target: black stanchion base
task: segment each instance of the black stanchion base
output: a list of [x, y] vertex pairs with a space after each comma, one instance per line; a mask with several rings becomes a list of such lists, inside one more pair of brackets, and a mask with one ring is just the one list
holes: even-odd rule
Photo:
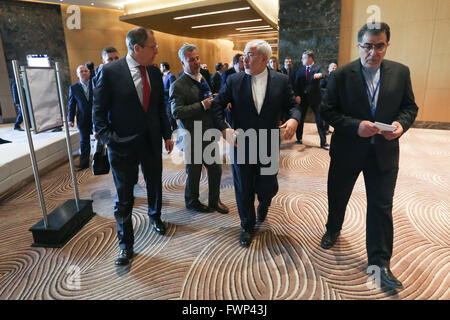
[[43, 219], [41, 220], [29, 229], [33, 235], [34, 242], [31, 246], [35, 247], [49, 247], [60, 248], [66, 244], [95, 214], [92, 207], [93, 200], [79, 200], [79, 210], [77, 210], [75, 199], [69, 199], [64, 204], [57, 208], [48, 215], [48, 227], [45, 228]]

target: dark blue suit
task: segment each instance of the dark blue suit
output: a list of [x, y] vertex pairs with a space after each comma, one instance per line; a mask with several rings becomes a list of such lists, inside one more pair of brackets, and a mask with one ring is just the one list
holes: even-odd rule
[[89, 99], [87, 99], [81, 83], [78, 82], [70, 86], [69, 93], [68, 120], [70, 122], [74, 122], [75, 115], [77, 119], [77, 126], [80, 133], [80, 147], [81, 151], [80, 160], [80, 166], [84, 166], [89, 164], [90, 148], [90, 135], [92, 132], [92, 113], [93, 93], [92, 86], [89, 81]]
[[[23, 121], [23, 116], [22, 109], [20, 105], [19, 97], [18, 95], [17, 86], [15, 82], [13, 82], [11, 88], [12, 86], [13, 101], [15, 105], [16, 105], [18, 109], [18, 113], [14, 126], [16, 128], [20, 128], [20, 126]], [[23, 94], [24, 98], [25, 96], [25, 91], [22, 86]], [[27, 109], [27, 106], [24, 107]]]
[[177, 129], [177, 124], [176, 120], [172, 114], [171, 109], [171, 107], [169, 103], [169, 90], [171, 85], [176, 81], [176, 77], [170, 72], [169, 71], [164, 79], [164, 75], [163, 77], [164, 93], [164, 99], [167, 115], [173, 131]]
[[[224, 109], [230, 101], [233, 106], [230, 113], [230, 124], [233, 129], [241, 129], [245, 131], [249, 129], [255, 129], [257, 133], [258, 143], [261, 138], [258, 129], [278, 130], [279, 122], [282, 114], [287, 113], [289, 117], [298, 121], [300, 117], [299, 107], [295, 102], [292, 90], [286, 75], [269, 70], [266, 94], [260, 113], [258, 115], [253, 99], [251, 83], [251, 77], [243, 72], [237, 73], [228, 77], [226, 82], [213, 102], [211, 107], [214, 124], [221, 132], [228, 127], [224, 121]], [[262, 167], [270, 165], [263, 165], [258, 154], [256, 164], [249, 164], [249, 146], [247, 140], [246, 147], [245, 164], [237, 164], [237, 148], [234, 148], [234, 157], [232, 165], [235, 192], [242, 228], [246, 230], [252, 230], [256, 221], [254, 202], [256, 192], [260, 205], [269, 206], [278, 189], [277, 174], [271, 175], [262, 175], [260, 171]], [[267, 136], [267, 144], [268, 154], [272, 153], [270, 149], [270, 132]], [[274, 150], [273, 152], [279, 152], [279, 150]]]
[[310, 106], [314, 113], [321, 146], [326, 145], [326, 135], [324, 131], [319, 108], [320, 108], [321, 100], [320, 79], [314, 79], [314, 74], [320, 73], [325, 74], [321, 66], [317, 64], [313, 64], [306, 80], [306, 67], [304, 66], [298, 70], [296, 77], [294, 90], [296, 95], [301, 97], [301, 103], [300, 105], [302, 114], [299, 125], [297, 129], [297, 141], [303, 140], [302, 139], [304, 123], [308, 108]]
[[146, 68], [149, 78], [151, 90], [149, 106], [147, 112], [145, 112], [139, 98], [125, 57], [103, 66], [99, 73], [94, 91], [94, 110], [93, 117], [95, 130], [99, 135], [100, 140], [108, 145], [108, 155], [117, 192], [114, 214], [116, 219], [119, 244], [120, 249], [133, 250], [134, 238], [131, 215], [134, 202], [133, 189], [138, 177], [138, 166], [140, 163], [146, 184], [148, 204], [148, 213], [151, 219], [159, 219], [161, 214], [162, 200], [162, 139], [166, 140], [171, 138], [171, 131], [164, 103], [164, 89], [160, 70], [152, 66]]

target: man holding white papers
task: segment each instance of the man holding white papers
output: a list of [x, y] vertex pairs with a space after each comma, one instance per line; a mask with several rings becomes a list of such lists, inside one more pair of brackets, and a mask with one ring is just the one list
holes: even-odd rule
[[[344, 219], [345, 211], [355, 183], [362, 170], [366, 187], [367, 201], [366, 244], [368, 258], [368, 272], [377, 269], [382, 284], [392, 288], [402, 288], [402, 283], [396, 279], [390, 270], [390, 263], [393, 245], [393, 224], [392, 217], [393, 197], [398, 173], [399, 155], [399, 138], [414, 122], [418, 109], [414, 99], [408, 67], [392, 61], [383, 60], [390, 43], [390, 27], [384, 23], [368, 23], [362, 27], [358, 34], [358, 46], [360, 58], [338, 69], [330, 76], [325, 99], [322, 104], [321, 111], [323, 118], [335, 128], [331, 141], [330, 152], [331, 159], [328, 178], [328, 194], [329, 210], [325, 233], [321, 242], [322, 248], [329, 249], [334, 245], [340, 233]], [[394, 131], [383, 131], [378, 128], [389, 129], [373, 122], [396, 126]]]

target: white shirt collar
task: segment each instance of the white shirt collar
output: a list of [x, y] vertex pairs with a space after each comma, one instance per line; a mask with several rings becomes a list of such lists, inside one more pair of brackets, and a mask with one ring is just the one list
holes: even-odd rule
[[254, 79], [258, 80], [262, 78], [267, 77], [268, 71], [268, 70], [266, 67], [261, 73], [254, 75], [252, 75], [251, 74], [249, 69], [246, 69], [245, 72], [247, 74], [251, 76], [253, 80]]
[[202, 81], [202, 77], [201, 73], [195, 74], [196, 75], [190, 74], [185, 72], [187, 75], [198, 82], [201, 82]]
[[126, 57], [126, 59], [127, 63], [130, 68], [136, 68], [141, 65], [128, 53]]

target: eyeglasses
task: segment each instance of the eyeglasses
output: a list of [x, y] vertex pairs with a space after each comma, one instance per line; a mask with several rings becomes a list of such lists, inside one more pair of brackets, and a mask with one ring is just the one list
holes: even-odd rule
[[366, 43], [362, 45], [360, 43], [359, 46], [360, 48], [366, 50], [364, 51], [369, 52], [373, 50], [377, 52], [382, 52], [386, 49], [387, 45], [385, 43], [371, 44]]
[[247, 54], [246, 52], [243, 56], [244, 58], [251, 59], [257, 56], [259, 56], [259, 55], [249, 52]]

